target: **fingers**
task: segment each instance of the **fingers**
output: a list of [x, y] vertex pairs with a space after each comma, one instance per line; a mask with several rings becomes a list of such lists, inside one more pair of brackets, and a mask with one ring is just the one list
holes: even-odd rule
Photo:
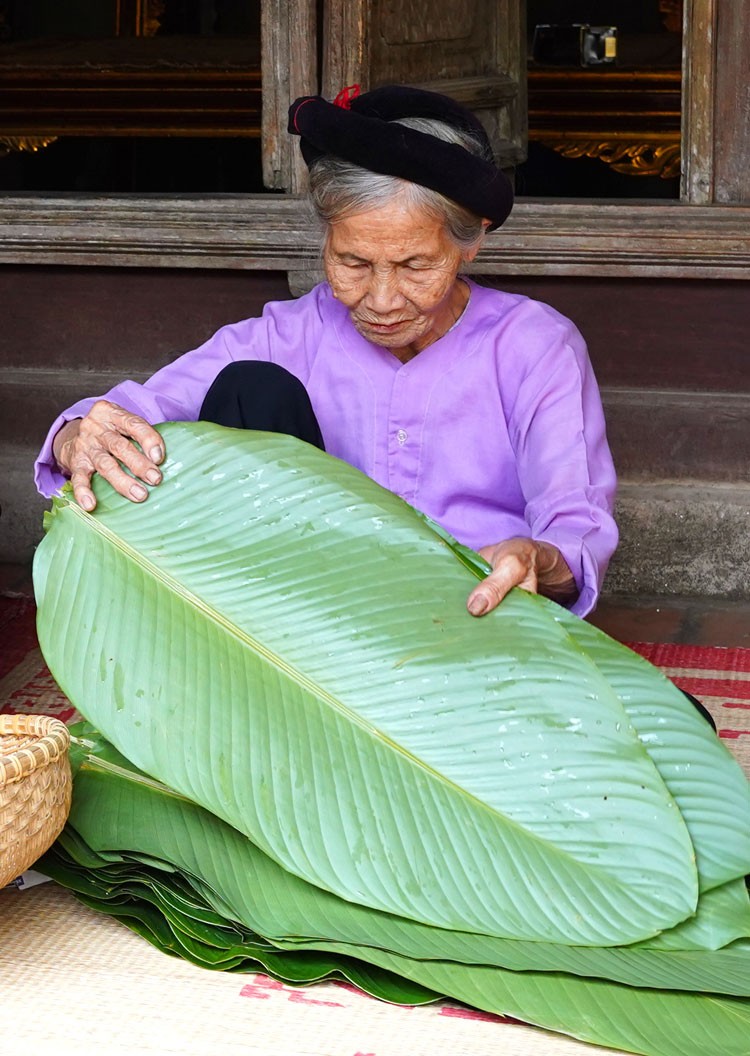
[[80, 430], [81, 419], [74, 419], [69, 421], [58, 431], [53, 440], [52, 447], [53, 456], [57, 464], [66, 475], [70, 475], [70, 462], [72, 445]]
[[115, 425], [108, 423], [102, 428], [97, 429], [89, 436], [82, 430], [83, 435], [90, 440], [91, 457], [97, 471], [113, 483], [121, 478], [120, 465], [128, 468], [133, 475], [151, 484], [158, 484], [162, 477], [153, 460], [136, 447], [130, 439], [122, 434]]
[[[131, 438], [138, 443], [143, 454], [140, 455], [144, 464], [150, 467], [160, 464], [164, 458], [164, 450], [162, 438], [158, 432], [143, 418], [105, 401], [98, 401], [105, 406], [103, 412], [107, 424], [116, 429], [122, 436]], [[132, 445], [128, 445], [132, 449]]]
[[[164, 460], [163, 441], [158, 432], [147, 422], [139, 416], [107, 401], [101, 400], [94, 404], [90, 413], [82, 420], [79, 435], [98, 437], [102, 439], [108, 451], [113, 454], [138, 476], [147, 480], [146, 474]], [[131, 441], [136, 442], [140, 447], [140, 452]]]
[[77, 503], [84, 509], [89, 512], [95, 508], [96, 504], [96, 500], [91, 487], [91, 478], [94, 472], [93, 467], [89, 468], [82, 462], [79, 462], [76, 467], [72, 469], [70, 480], [73, 488], [74, 497]]
[[118, 493], [135, 502], [143, 502], [149, 494], [142, 481], [155, 486], [163, 477], [157, 466], [165, 458], [162, 439], [156, 430], [145, 420], [108, 401], [98, 401], [80, 422], [76, 436], [61, 443], [61, 452], [65, 461], [60, 463], [69, 469], [75, 499], [87, 512], [95, 509], [96, 501], [91, 485], [92, 474], [98, 473], [107, 480]]
[[481, 616], [495, 608], [513, 587], [517, 586], [530, 592], [543, 594], [563, 604], [572, 601], [577, 595], [577, 588], [573, 574], [559, 549], [546, 542], [518, 536], [493, 546], [484, 547], [479, 552], [491, 565], [493, 570], [471, 593], [467, 601], [467, 609], [472, 615]]
[[535, 561], [535, 546], [532, 540], [520, 539], [507, 541], [496, 546], [482, 548], [479, 553], [493, 566], [493, 570], [471, 593], [467, 601], [468, 611], [475, 616], [481, 616], [493, 610], [515, 585], [532, 592], [537, 592], [537, 577]]

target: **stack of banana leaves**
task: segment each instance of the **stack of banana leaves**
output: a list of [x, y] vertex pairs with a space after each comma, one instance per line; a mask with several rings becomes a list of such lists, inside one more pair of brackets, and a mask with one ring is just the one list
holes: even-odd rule
[[41, 650], [62, 689], [88, 720], [77, 732], [73, 805], [68, 826], [42, 866], [89, 905], [117, 917], [166, 951], [216, 969], [265, 971], [296, 984], [339, 975], [384, 1000], [414, 1004], [445, 996], [591, 1042], [652, 1056], [749, 1056], [750, 1047], [750, 785], [704, 718], [658, 670], [559, 606], [518, 590], [481, 620], [466, 613], [465, 598], [487, 566], [359, 471], [291, 438], [174, 422], [161, 427], [168, 454], [163, 480], [143, 506], [132, 504], [98, 480], [96, 513], [86, 515], [66, 493], [56, 500], [34, 566]]

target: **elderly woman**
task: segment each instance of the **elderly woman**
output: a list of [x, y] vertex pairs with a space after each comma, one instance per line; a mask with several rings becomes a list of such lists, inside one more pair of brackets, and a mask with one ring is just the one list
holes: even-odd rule
[[582, 337], [571, 323], [549, 307], [526, 298], [480, 287], [459, 273], [478, 253], [486, 232], [504, 223], [513, 202], [508, 180], [493, 164], [484, 128], [470, 112], [442, 95], [403, 87], [385, 87], [353, 98], [346, 92], [333, 104], [319, 97], [302, 97], [290, 109], [290, 131], [298, 136], [309, 169], [312, 202], [325, 227], [323, 259], [327, 281], [297, 300], [267, 304], [262, 316], [222, 328], [208, 342], [159, 371], [143, 385], [125, 381], [100, 398], [77, 402], [54, 423], [37, 464], [37, 486], [48, 496], [69, 476], [79, 505], [93, 510], [92, 474], [99, 472], [122, 494], [139, 503], [161, 479], [162, 440], [149, 423], [203, 418], [225, 425], [292, 433], [347, 461], [433, 518], [463, 543], [481, 552], [494, 570], [468, 597], [468, 612], [478, 616], [492, 609], [514, 585], [550, 596], [583, 615], [592, 609], [618, 535], [611, 513], [615, 481], [598, 391]]

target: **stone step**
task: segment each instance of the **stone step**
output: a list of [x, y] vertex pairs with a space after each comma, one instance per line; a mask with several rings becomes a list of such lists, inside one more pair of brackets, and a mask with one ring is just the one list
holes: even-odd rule
[[[625, 388], [603, 388], [608, 431], [620, 479], [617, 513], [622, 539], [606, 579], [605, 590], [611, 594], [691, 595], [728, 598], [750, 598], [750, 473], [749, 397], [745, 394], [647, 391]], [[0, 398], [5, 411], [0, 427], [0, 561], [28, 561], [41, 535], [42, 512], [48, 504], [35, 493], [31, 466], [44, 434], [58, 411], [83, 395], [105, 391], [122, 376], [113, 370], [71, 372], [34, 369], [5, 370], [0, 381]], [[134, 380], [145, 380], [146, 372], [134, 372]]]
[[[605, 580], [604, 595], [698, 596], [750, 601], [750, 484], [712, 484], [695, 480], [691, 481], [620, 482], [616, 512], [622, 538]], [[5, 446], [0, 455], [0, 505], [0, 562], [28, 562], [42, 533], [42, 515], [48, 504], [34, 489], [30, 468], [37, 448], [22, 444]]]
[[690, 392], [603, 387], [602, 392], [608, 435], [619, 479], [645, 482], [663, 479], [699, 479], [711, 482], [747, 481], [750, 474], [750, 393]]
[[44, 510], [49, 507], [49, 502], [38, 494], [33, 483], [33, 463], [37, 449], [27, 443], [11, 444], [3, 443], [0, 449], [0, 562], [26, 563], [31, 560], [35, 548], [42, 535], [42, 521]]
[[[645, 481], [660, 479], [701, 479], [712, 482], [746, 481], [750, 475], [750, 393], [703, 393], [606, 387], [602, 389], [608, 435], [620, 480]], [[4, 410], [0, 426], [0, 447], [25, 441], [38, 446], [59, 411], [84, 396], [105, 392], [124, 377], [124, 371], [111, 370], [71, 371], [31, 369], [5, 369], [0, 379], [0, 400]], [[150, 372], [131, 369], [126, 375], [136, 381], [145, 381]]]
[[750, 483], [716, 484], [696, 480], [688, 481], [621, 482], [615, 512], [622, 537], [606, 577], [605, 592], [610, 594], [703, 596], [739, 600], [750, 599]]
[[4, 412], [0, 422], [0, 449], [8, 444], [27, 442], [39, 448], [52, 422], [61, 411], [84, 397], [106, 392], [126, 376], [141, 382], [146, 380], [150, 374], [142, 371], [125, 373], [105, 370], [79, 371], [34, 368], [30, 369], [4, 369], [0, 378], [0, 397]]

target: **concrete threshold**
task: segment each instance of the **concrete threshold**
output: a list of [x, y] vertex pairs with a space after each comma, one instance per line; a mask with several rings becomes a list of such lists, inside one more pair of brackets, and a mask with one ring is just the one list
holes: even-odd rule
[[607, 590], [615, 594], [704, 597], [743, 601], [750, 600], [750, 486], [745, 482], [710, 484], [702, 480], [680, 481], [656, 481], [648, 484], [624, 482], [620, 485], [616, 506], [616, 517], [620, 528], [621, 540], [607, 576]]

